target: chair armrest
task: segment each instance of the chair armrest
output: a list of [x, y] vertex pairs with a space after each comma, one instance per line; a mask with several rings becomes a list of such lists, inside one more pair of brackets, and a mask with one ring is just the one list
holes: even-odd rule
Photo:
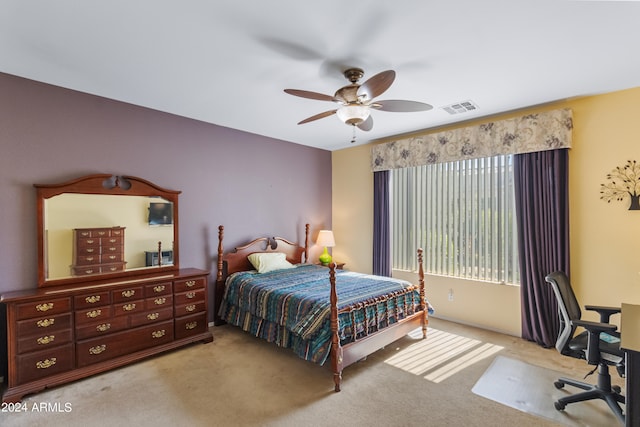
[[612, 332], [617, 330], [617, 326], [612, 324], [606, 323], [596, 322], [584, 320], [573, 320], [572, 323], [577, 326], [581, 326], [591, 332], [597, 333], [602, 332]]
[[583, 320], [573, 320], [572, 323], [577, 326], [580, 326], [586, 329], [588, 333], [588, 339], [586, 353], [586, 359], [588, 364], [597, 365], [601, 359], [600, 346], [600, 332], [613, 332], [617, 330], [617, 326], [612, 324], [595, 322]]
[[600, 323], [609, 323], [611, 315], [622, 312], [620, 307], [601, 306], [589, 305], [585, 305], [585, 309], [598, 312], [600, 316]]

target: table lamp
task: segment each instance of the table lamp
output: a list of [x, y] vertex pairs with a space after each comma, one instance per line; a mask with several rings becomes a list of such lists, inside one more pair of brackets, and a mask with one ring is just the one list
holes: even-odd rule
[[324, 251], [319, 257], [319, 261], [324, 265], [328, 265], [333, 260], [327, 249], [329, 247], [335, 247], [335, 242], [333, 232], [330, 230], [320, 230], [318, 236], [316, 243], [321, 246], [324, 246]]

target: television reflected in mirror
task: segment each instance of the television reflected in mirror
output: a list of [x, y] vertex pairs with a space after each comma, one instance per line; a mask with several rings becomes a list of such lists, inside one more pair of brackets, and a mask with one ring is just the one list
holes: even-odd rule
[[169, 225], [173, 224], [173, 207], [172, 203], [160, 202], [151, 202], [149, 205], [148, 223], [152, 226], [165, 225]]

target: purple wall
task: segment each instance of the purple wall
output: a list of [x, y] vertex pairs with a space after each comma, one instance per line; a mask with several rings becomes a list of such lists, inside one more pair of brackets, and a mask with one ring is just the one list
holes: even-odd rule
[[180, 266], [215, 270], [218, 225], [225, 225], [225, 249], [230, 249], [254, 237], [274, 235], [303, 242], [305, 222], [311, 223], [313, 238], [319, 229], [331, 226], [331, 152], [263, 137], [40, 83], [0, 73], [0, 292], [36, 288], [37, 272], [35, 183], [55, 183], [94, 173], [138, 176], [166, 188], [180, 190]]

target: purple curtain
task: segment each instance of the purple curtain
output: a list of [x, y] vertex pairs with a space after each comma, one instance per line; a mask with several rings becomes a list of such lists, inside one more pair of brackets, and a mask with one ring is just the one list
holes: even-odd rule
[[390, 175], [389, 171], [379, 171], [374, 173], [374, 193], [373, 210], [374, 214], [373, 247], [373, 274], [383, 276], [391, 277], [390, 219], [389, 186], [389, 179]]
[[569, 276], [569, 211], [568, 188], [568, 149], [560, 149], [546, 151], [514, 155], [514, 175], [520, 270], [522, 321], [522, 337], [545, 347], [554, 347], [559, 330], [559, 323], [556, 300], [551, 288], [545, 281], [545, 276], [554, 271], [563, 271]]

